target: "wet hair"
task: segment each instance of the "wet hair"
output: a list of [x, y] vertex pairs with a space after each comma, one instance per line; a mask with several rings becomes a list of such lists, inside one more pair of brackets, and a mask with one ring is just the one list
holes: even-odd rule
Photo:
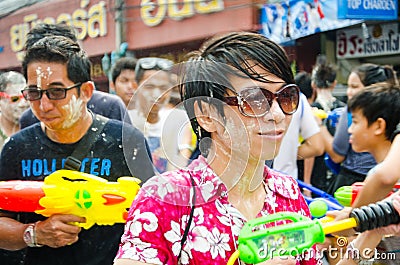
[[27, 65], [34, 62], [45, 62], [65, 64], [67, 68], [67, 75], [70, 80], [75, 83], [83, 83], [91, 80], [91, 64], [85, 52], [81, 48], [78, 43], [64, 36], [49, 36], [41, 39], [34, 43], [27, 51], [22, 63], [23, 72], [26, 79], [27, 77]]
[[379, 118], [383, 118], [386, 122], [386, 129], [385, 134], [388, 140], [390, 138], [400, 120], [400, 87], [394, 84], [385, 82], [381, 82], [367, 87], [358, 93], [348, 101], [348, 107], [349, 111], [353, 111], [360, 110], [370, 125]]
[[3, 92], [6, 90], [8, 85], [11, 84], [20, 84], [24, 86], [26, 85], [26, 80], [22, 74], [18, 72], [12, 71], [8, 71], [10, 72], [5, 72], [0, 74], [0, 91]]
[[358, 66], [351, 71], [356, 74], [357, 74], [361, 81], [364, 86], [368, 86], [377, 83], [386, 81], [395, 84], [397, 84], [397, 80], [395, 71], [394, 70], [391, 66], [387, 65], [382, 66], [375, 64], [370, 63], [366, 63], [359, 66]]
[[24, 50], [28, 49], [35, 43], [39, 40], [45, 37], [52, 36], [63, 36], [68, 38], [76, 42], [77, 38], [75, 32], [73, 28], [65, 24], [52, 24], [40, 23], [36, 25], [27, 33], [26, 41], [24, 46]]
[[308, 73], [304, 71], [297, 73], [294, 78], [295, 80], [295, 82], [298, 86], [300, 90], [307, 98], [311, 98], [313, 94], [313, 89], [311, 85], [311, 75]]
[[[233, 32], [217, 36], [204, 43], [198, 51], [191, 53], [187, 62], [181, 65], [180, 72], [180, 82], [179, 82], [181, 97], [191, 122], [192, 127], [198, 139], [211, 136], [211, 134], [200, 126], [197, 121], [194, 114], [194, 102], [197, 101], [201, 111], [201, 100], [214, 106], [221, 117], [225, 120], [225, 115], [223, 109], [222, 99], [226, 96], [228, 91], [234, 89], [229, 80], [230, 76], [235, 75], [266, 83], [274, 83], [268, 77], [273, 75], [281, 79], [286, 83], [294, 83], [293, 73], [285, 51], [277, 44], [260, 34], [248, 32]], [[264, 70], [267, 74], [261, 74], [255, 71], [254, 66], [257, 66]]]
[[329, 63], [328, 62], [325, 55], [319, 55], [317, 58], [317, 62], [315, 67], [313, 68], [311, 77], [316, 86], [321, 89], [330, 88], [334, 83], [336, 79], [336, 71], [335, 66]]
[[134, 73], [136, 66], [137, 61], [135, 58], [131, 57], [126, 57], [118, 59], [112, 69], [111, 75], [113, 83], [115, 84], [116, 80], [123, 70], [132, 70]]

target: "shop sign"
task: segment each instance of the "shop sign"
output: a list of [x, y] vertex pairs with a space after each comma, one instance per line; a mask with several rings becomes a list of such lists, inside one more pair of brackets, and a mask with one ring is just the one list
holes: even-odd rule
[[337, 58], [351, 58], [375, 56], [387, 55], [400, 53], [400, 36], [398, 30], [398, 23], [391, 23], [389, 24], [378, 24], [364, 28], [360, 27], [352, 29], [348, 29], [338, 30], [336, 34], [336, 42]]
[[288, 0], [264, 5], [261, 9], [260, 23], [262, 27], [261, 33], [272, 40], [278, 43], [283, 44], [293, 40], [313, 34], [345, 27], [355, 24], [360, 23], [360, 20], [344, 19], [337, 19], [337, 9], [338, 11], [337, 1], [305, 0]]
[[398, 0], [338, 0], [338, 7], [339, 5], [338, 14], [338, 18], [345, 19], [384, 20], [396, 20], [398, 12]]
[[140, 6], [140, 13], [142, 21], [148, 26], [153, 27], [158, 25], [167, 17], [178, 21], [187, 18], [192, 17], [196, 14], [205, 14], [223, 11], [224, 7], [224, 1], [222, 0], [200, 1], [184, 0], [180, 3], [176, 0], [142, 0]]
[[77, 37], [80, 41], [87, 37], [94, 38], [105, 36], [107, 34], [106, 3], [101, 1], [89, 7], [89, 0], [82, 0], [80, 8], [76, 9], [70, 14], [66, 13], [62, 13], [55, 17], [46, 17], [42, 19], [36, 14], [29, 14], [23, 17], [23, 23], [12, 25], [9, 32], [10, 40], [10, 44], [12, 51], [16, 52], [18, 57], [22, 56], [21, 52], [26, 39], [26, 35], [32, 27], [39, 23], [47, 23], [51, 24], [60, 23], [64, 23], [74, 27], [77, 31]]

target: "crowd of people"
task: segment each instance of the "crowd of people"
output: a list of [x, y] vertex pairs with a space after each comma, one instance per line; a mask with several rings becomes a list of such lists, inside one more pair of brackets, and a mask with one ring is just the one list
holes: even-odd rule
[[[68, 214], [57, 214], [47, 217], [31, 212], [14, 212], [0, 209], [0, 259], [2, 264], [14, 265], [65, 264], [87, 265], [198, 264], [206, 261], [212, 264], [226, 264], [238, 248], [240, 231], [247, 221], [281, 212], [293, 212], [311, 219], [311, 214], [305, 198], [315, 196], [300, 189], [296, 178], [331, 195], [340, 187], [364, 181], [363, 188], [352, 207], [360, 207], [386, 198], [400, 177], [397, 160], [400, 147], [400, 89], [395, 72], [391, 66], [366, 63], [355, 67], [348, 76], [347, 103], [335, 98], [332, 92], [337, 84], [335, 66], [319, 55], [311, 73], [294, 73], [284, 49], [260, 34], [248, 32], [230, 32], [213, 37], [178, 64], [168, 59], [156, 57], [133, 58], [127, 57], [117, 60], [111, 71], [110, 93], [97, 91], [90, 74], [90, 60], [76, 38], [73, 28], [62, 24], [38, 24], [28, 32], [21, 73], [12, 71], [0, 74], [0, 180], [42, 181], [56, 170], [67, 169], [85, 172], [114, 182], [123, 175], [139, 178], [141, 187], [129, 210], [125, 223], [83, 229], [74, 223], [85, 223], [85, 217]], [[395, 225], [351, 235], [348, 250], [375, 249], [385, 235], [400, 235], [400, 225]], [[274, 257], [259, 264], [322, 264], [326, 260], [315, 243], [306, 256]], [[335, 261], [328, 259], [331, 264], [356, 264], [373, 256], [352, 254]], [[289, 219], [260, 224], [258, 230], [290, 223]], [[391, 195], [394, 209], [400, 213], [400, 192]], [[333, 214], [338, 220], [348, 217], [351, 207]], [[338, 173], [326, 164], [327, 157], [339, 167]], [[339, 115], [337, 122], [329, 119], [331, 112]], [[264, 241], [270, 247], [285, 243]], [[235, 264], [246, 264], [239, 259]]]

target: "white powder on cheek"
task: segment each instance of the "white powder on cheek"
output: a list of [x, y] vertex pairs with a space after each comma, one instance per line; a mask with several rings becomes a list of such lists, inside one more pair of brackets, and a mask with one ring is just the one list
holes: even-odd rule
[[79, 98], [78, 98], [74, 95], [69, 102], [69, 103], [62, 107], [62, 108], [66, 110], [68, 115], [65, 120], [63, 126], [63, 128], [68, 128], [72, 126], [74, 124], [81, 118], [82, 114], [83, 106], [84, 102]]
[[247, 127], [249, 126], [246, 126], [242, 123], [235, 122], [235, 120], [231, 117], [229, 117], [226, 121], [224, 128], [224, 131], [220, 136], [223, 143], [232, 150], [237, 150], [243, 152], [248, 153], [250, 148], [249, 137]]

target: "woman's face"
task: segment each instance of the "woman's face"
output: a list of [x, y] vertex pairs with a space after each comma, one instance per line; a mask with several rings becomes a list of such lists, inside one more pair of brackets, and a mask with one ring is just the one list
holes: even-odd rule
[[[250, 117], [243, 115], [240, 111], [238, 106], [229, 106], [225, 104], [224, 108], [226, 119], [225, 126], [222, 120], [218, 124], [214, 139], [213, 140], [220, 144], [224, 150], [230, 153], [236, 153], [242, 156], [250, 157], [257, 160], [268, 160], [274, 158], [277, 154], [282, 140], [291, 119], [291, 115], [284, 114], [275, 98], [270, 109], [265, 115], [258, 117]], [[275, 93], [285, 84], [283, 80], [269, 74], [268, 79], [276, 83], [265, 83], [246, 78], [242, 78], [237, 76], [233, 76], [229, 79], [234, 89], [238, 94], [249, 88], [259, 87]], [[260, 92], [259, 98], [252, 98], [253, 101], [259, 102], [263, 101], [264, 97]], [[255, 70], [262, 75], [266, 74], [264, 70], [256, 65]], [[229, 96], [235, 96], [233, 92], [229, 92]]]
[[351, 99], [357, 92], [361, 91], [364, 87], [364, 86], [359, 77], [356, 73], [353, 72], [349, 74], [348, 81], [347, 95], [348, 99]]

